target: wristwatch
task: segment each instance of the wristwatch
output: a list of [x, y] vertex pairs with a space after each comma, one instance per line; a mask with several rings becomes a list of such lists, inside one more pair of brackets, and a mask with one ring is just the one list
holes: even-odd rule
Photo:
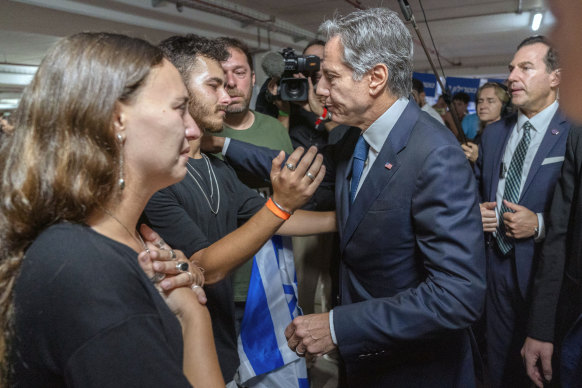
[[537, 225], [534, 229], [534, 239], [537, 239], [539, 236], [539, 228]]

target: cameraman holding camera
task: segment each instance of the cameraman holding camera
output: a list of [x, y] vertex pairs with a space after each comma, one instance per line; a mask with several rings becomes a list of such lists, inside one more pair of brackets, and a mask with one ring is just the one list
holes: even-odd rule
[[[270, 74], [269, 69], [265, 68], [266, 56], [263, 66], [266, 73], [273, 76], [266, 81], [261, 91], [264, 96], [257, 99], [257, 111], [274, 116], [288, 129], [294, 148], [301, 146], [307, 148], [313, 145], [321, 148], [327, 144], [337, 142], [343, 135], [347, 127], [331, 122], [331, 113], [327, 112], [323, 103], [315, 93], [315, 88], [322, 75], [319, 64], [319, 59], [323, 57], [324, 42], [320, 40], [312, 40], [307, 45], [299, 57], [290, 49], [283, 50], [282, 56], [286, 63], [286, 73], [281, 77]], [[294, 70], [287, 71], [288, 63], [296, 63]], [[295, 78], [298, 82], [293, 82], [291, 77]]]

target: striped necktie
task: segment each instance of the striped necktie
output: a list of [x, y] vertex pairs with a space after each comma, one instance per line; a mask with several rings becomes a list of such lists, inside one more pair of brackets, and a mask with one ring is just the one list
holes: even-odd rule
[[[520, 194], [520, 188], [523, 165], [531, 139], [530, 130], [534, 129], [528, 120], [523, 126], [523, 135], [513, 154], [507, 175], [504, 189], [503, 198], [512, 203], [518, 203]], [[499, 225], [496, 232], [496, 240], [499, 248], [504, 255], [508, 253], [514, 246], [514, 239], [510, 237], [506, 236], [505, 227], [503, 221], [503, 213], [512, 211], [502, 203], [500, 208], [499, 221]]]
[[357, 190], [362, 174], [368, 154], [369, 146], [361, 134], [355, 148], [353, 155], [352, 172], [350, 190], [350, 204], [354, 202], [355, 197]]

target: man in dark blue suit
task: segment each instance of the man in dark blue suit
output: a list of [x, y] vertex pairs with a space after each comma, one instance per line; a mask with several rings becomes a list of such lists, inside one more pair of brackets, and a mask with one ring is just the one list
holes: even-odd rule
[[[540, 388], [549, 381], [564, 387], [580, 387], [582, 383], [582, 190], [582, 127], [578, 126], [570, 129], [566, 146], [566, 153], [561, 175], [555, 190], [550, 211], [548, 233], [541, 250], [540, 259], [534, 282], [528, 325], [528, 336], [522, 349], [522, 354], [529, 377]], [[552, 39], [560, 53], [561, 70], [560, 107], [568, 117], [578, 125], [582, 124], [582, 99], [580, 95], [582, 80], [579, 73], [582, 62], [582, 26], [578, 19], [582, 12], [582, 2], [575, 0], [553, 0], [548, 3], [556, 20], [553, 27]]]
[[483, 226], [488, 242], [487, 252], [488, 270], [486, 313], [487, 357], [490, 380], [493, 387], [510, 386], [528, 386], [529, 382], [522, 364], [520, 349], [526, 336], [526, 324], [531, 282], [538, 259], [541, 242], [545, 235], [544, 213], [548, 211], [554, 189], [564, 158], [565, 146], [570, 125], [558, 109], [557, 95], [560, 79], [557, 56], [544, 37], [536, 36], [524, 40], [519, 46], [509, 66], [510, 73], [508, 79], [513, 104], [519, 109], [517, 114], [488, 126], [483, 134], [476, 170], [483, 202], [481, 206]]
[[[317, 93], [325, 97], [327, 106], [335, 121], [354, 126], [339, 143], [323, 150], [329, 180], [334, 181], [341, 255], [340, 274], [340, 304], [329, 313], [313, 314], [296, 318], [286, 331], [289, 346], [300, 355], [321, 355], [337, 349], [345, 364], [349, 387], [471, 387], [475, 385], [470, 325], [481, 316], [485, 291], [484, 244], [476, 183], [471, 169], [458, 143], [449, 130], [421, 110], [407, 98], [411, 90], [413, 42], [407, 29], [395, 13], [386, 9], [370, 9], [325, 22], [321, 30], [327, 38], [322, 66], [323, 77], [317, 86]], [[233, 140], [228, 143], [225, 155], [232, 164], [264, 174], [268, 157], [255, 147]]]

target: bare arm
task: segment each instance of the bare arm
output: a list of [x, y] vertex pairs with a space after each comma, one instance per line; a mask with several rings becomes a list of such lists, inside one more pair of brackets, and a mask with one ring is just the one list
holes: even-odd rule
[[193, 293], [187, 289], [172, 291], [175, 292], [181, 291], [190, 292], [190, 301], [188, 310], [181, 313], [178, 318], [182, 326], [182, 330], [184, 346], [183, 363], [183, 370], [185, 375], [194, 387], [224, 387], [225, 385], [222, 376], [215, 347], [210, 316], [207, 308], [199, 304]]
[[229, 234], [208, 247], [198, 251], [190, 257], [191, 261], [204, 268], [206, 283], [213, 284], [223, 279], [228, 273], [244, 263], [253, 256], [276, 231], [280, 227], [284, 220], [276, 216], [264, 206], [255, 215], [239, 228]]
[[[205, 281], [211, 284], [219, 281], [235, 268], [242, 264], [256, 253], [260, 248], [279, 228], [283, 224], [284, 220], [276, 216], [268, 208], [264, 207], [239, 228], [208, 247], [193, 254], [190, 259], [205, 269]], [[298, 166], [292, 171], [288, 168], [281, 169], [285, 154], [281, 152], [278, 157], [273, 160], [271, 174], [271, 181], [274, 189], [273, 199], [285, 209], [292, 211], [301, 207], [313, 194], [323, 179], [325, 172], [325, 168], [322, 164], [322, 156], [316, 154], [318, 150], [313, 146], [297, 164], [304, 150], [299, 147], [285, 162]], [[308, 170], [317, 177], [313, 181], [305, 175]]]
[[337, 232], [336, 215], [335, 211], [319, 212], [311, 211], [297, 210], [292, 217], [288, 220], [278, 229], [277, 234], [289, 236], [302, 236], [322, 233]]

